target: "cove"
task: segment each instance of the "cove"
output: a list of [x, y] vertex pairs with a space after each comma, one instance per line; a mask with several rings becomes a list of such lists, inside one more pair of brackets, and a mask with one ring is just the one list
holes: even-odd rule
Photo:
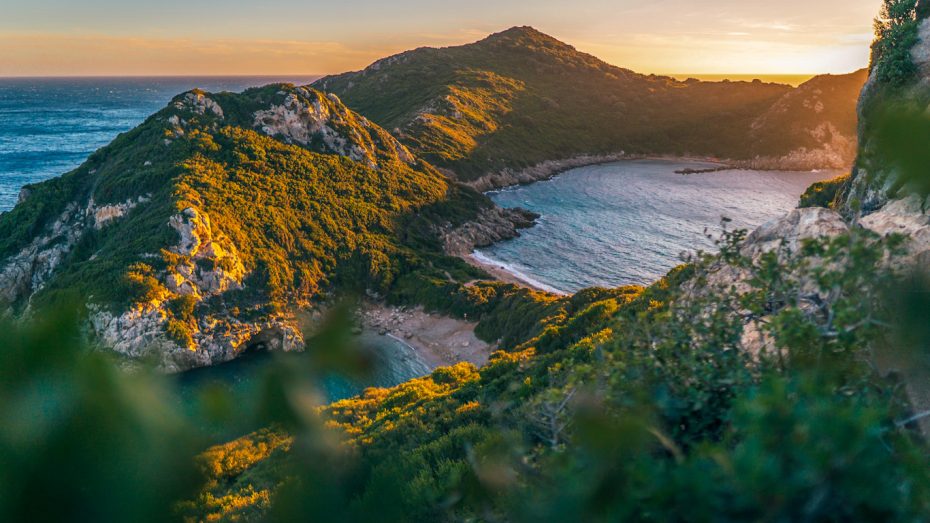
[[836, 171], [782, 172], [734, 170], [682, 175], [675, 171], [713, 168], [713, 164], [686, 161], [630, 160], [573, 169], [549, 180], [490, 192], [489, 196], [501, 207], [523, 207], [542, 215], [536, 226], [523, 232], [520, 237], [476, 251], [474, 256], [481, 261], [501, 267], [521, 279], [538, 287], [562, 293], [571, 293], [591, 286], [649, 285], [683, 262], [682, 255], [700, 250], [710, 251], [715, 249], [711, 236], [718, 237], [721, 231], [721, 217], [733, 220], [726, 226], [731, 229], [753, 229], [795, 207], [801, 194], [813, 183], [837, 176]]

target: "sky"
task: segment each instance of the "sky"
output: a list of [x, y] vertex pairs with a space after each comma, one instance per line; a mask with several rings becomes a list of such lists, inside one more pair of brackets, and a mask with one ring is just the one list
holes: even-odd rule
[[460, 1], [392, 0], [112, 0], [4, 0], [0, 22], [0, 76], [169, 75], [314, 75], [361, 69], [378, 58], [416, 47], [456, 45], [471, 42], [515, 25], [530, 25], [608, 62], [646, 74], [808, 74], [849, 72], [867, 66], [873, 19], [878, 12], [881, 0], [476, 0]]

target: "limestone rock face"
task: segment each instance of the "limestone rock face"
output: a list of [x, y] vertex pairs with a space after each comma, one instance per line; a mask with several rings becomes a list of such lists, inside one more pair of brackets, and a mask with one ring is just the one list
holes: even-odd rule
[[926, 212], [928, 201], [921, 201], [915, 194], [907, 197], [890, 201], [879, 210], [861, 219], [860, 224], [864, 227], [882, 236], [894, 234], [900, 234], [906, 236], [905, 247], [908, 253], [904, 256], [891, 261], [899, 266], [918, 265], [925, 266], [930, 260], [930, 216]]
[[177, 372], [232, 360], [245, 350], [256, 348], [263, 350], [293, 351], [303, 349], [303, 338], [298, 328], [286, 318], [275, 318], [259, 322], [241, 322], [228, 318], [210, 318], [201, 322], [201, 328], [193, 335], [194, 347], [184, 347], [165, 336], [165, 327], [168, 319], [163, 303], [156, 305], [135, 306], [118, 315], [95, 307], [91, 308], [90, 322], [96, 338], [103, 346], [133, 359], [153, 358], [164, 372]]
[[[826, 208], [800, 208], [792, 211], [783, 217], [772, 220], [764, 224], [749, 234], [739, 249], [742, 256], [755, 262], [765, 254], [774, 252], [782, 259], [787, 256], [793, 256], [798, 252], [804, 240], [828, 237], [834, 237], [849, 231], [849, 227], [840, 214]], [[750, 292], [751, 287], [748, 281], [752, 274], [747, 268], [735, 267], [720, 260], [711, 266], [705, 275], [705, 281], [693, 281], [685, 284], [686, 294], [703, 296], [716, 290], [731, 289], [738, 293]]]
[[770, 221], [752, 232], [747, 238], [742, 250], [744, 254], [753, 259], [766, 252], [771, 252], [784, 243], [788, 250], [792, 252], [797, 252], [803, 240], [824, 237], [831, 237], [845, 233], [850, 229], [841, 216], [833, 210], [821, 208], [804, 208], [791, 211], [785, 217]]
[[91, 197], [83, 206], [75, 202], [69, 203], [55, 220], [44, 228], [31, 242], [16, 254], [0, 261], [0, 313], [40, 290], [58, 266], [89, 229], [101, 229], [109, 223], [123, 217], [134, 208], [149, 201], [148, 194], [121, 203], [98, 206]]
[[165, 371], [172, 372], [229, 361], [245, 350], [260, 345], [263, 349], [289, 351], [302, 349], [303, 340], [299, 327], [292, 315], [282, 313], [262, 316], [246, 321], [239, 320], [232, 310], [222, 309], [199, 315], [194, 325], [187, 325], [192, 339], [186, 344], [167, 336], [168, 324], [171, 317], [168, 310], [170, 300], [182, 296], [191, 297], [196, 307], [208, 299], [241, 289], [247, 273], [234, 245], [212, 224], [209, 215], [190, 206], [169, 218], [168, 225], [178, 233], [178, 242], [168, 249], [178, 260], [157, 276], [166, 289], [161, 299], [134, 305], [121, 312], [114, 312], [91, 304], [91, 324], [95, 337], [102, 345], [131, 358], [154, 357]]
[[186, 93], [180, 100], [175, 102], [174, 107], [180, 110], [188, 110], [200, 115], [205, 115], [209, 113], [221, 119], [225, 118], [223, 110], [217, 102], [202, 92], [194, 91]]
[[251, 125], [265, 134], [295, 144], [329, 153], [334, 153], [375, 168], [387, 151], [404, 163], [412, 163], [416, 160], [406, 147], [385, 132], [372, 126], [367, 119], [352, 114], [334, 94], [324, 95], [318, 91], [297, 86], [292, 92], [279, 91], [278, 95], [282, 100], [254, 113]]
[[169, 272], [165, 277], [165, 283], [168, 289], [178, 294], [191, 295], [199, 298], [213, 296], [227, 291], [240, 289], [246, 271], [234, 245], [226, 239], [211, 226], [209, 216], [192, 208], [188, 208], [169, 219], [169, 225], [178, 232], [180, 239], [177, 245], [170, 247], [170, 251], [188, 258], [173, 267], [175, 272]]

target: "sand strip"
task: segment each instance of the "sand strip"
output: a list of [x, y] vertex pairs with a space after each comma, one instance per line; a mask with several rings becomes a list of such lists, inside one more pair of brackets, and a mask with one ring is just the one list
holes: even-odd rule
[[432, 367], [448, 366], [465, 360], [480, 367], [485, 364], [496, 347], [477, 338], [474, 333], [475, 323], [437, 314], [426, 313], [421, 307], [414, 308], [394, 307], [374, 302], [366, 302], [359, 308], [359, 317], [364, 326], [383, 335], [389, 335], [411, 346]]

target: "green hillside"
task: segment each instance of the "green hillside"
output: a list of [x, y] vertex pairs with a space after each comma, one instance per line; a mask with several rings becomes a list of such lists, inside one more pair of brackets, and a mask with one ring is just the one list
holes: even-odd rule
[[[443, 86], [456, 84], [453, 121], [422, 119], [423, 138], [408, 135], [409, 108], [443, 98], [454, 90], [397, 90], [395, 111], [376, 97], [352, 98], [352, 89], [381, 90], [368, 80], [345, 90], [346, 100], [378, 122], [395, 127], [414, 152], [322, 91], [279, 85], [233, 94], [188, 93], [62, 178], [30, 187], [24, 201], [0, 219], [0, 295], [23, 322], [0, 322], [0, 520], [433, 522], [796, 521], [916, 522], [930, 519], [930, 363], [930, 298], [927, 157], [930, 50], [930, 17], [916, 0], [884, 0], [863, 107], [859, 156], [851, 175], [814, 186], [795, 210], [752, 231], [726, 230], [713, 253], [700, 253], [647, 288], [588, 289], [564, 297], [488, 280], [442, 253], [436, 227], [473, 220], [490, 204], [479, 193], [454, 185], [416, 155], [418, 150], [440, 165], [475, 175], [489, 166], [519, 165], [547, 152], [529, 141], [534, 135], [568, 155], [570, 129], [545, 125], [521, 103], [583, 109], [567, 96], [545, 102], [532, 82], [483, 69], [461, 74], [442, 57], [479, 48], [497, 49], [501, 66], [525, 71], [590, 70], [603, 65], [529, 29], [516, 29], [469, 47], [416, 51], [387, 60], [361, 75], [390, 89], [454, 69]], [[72, 296], [89, 303], [94, 332], [105, 339], [113, 320], [149, 342], [166, 332], [172, 358], [207, 353], [222, 361], [225, 348], [207, 349], [211, 333], [242, 329], [246, 343], [285, 343], [302, 333], [284, 319], [289, 311], [339, 289], [383, 291], [389, 299], [475, 322], [476, 335], [500, 347], [484, 368], [462, 362], [392, 388], [370, 388], [357, 397], [323, 405], [317, 391], [327, 370], [365, 370], [349, 343], [350, 315], [340, 306], [312, 333], [312, 351], [279, 355], [254, 391], [255, 412], [213, 389], [196, 398], [178, 398], [158, 375], [141, 368], [129, 369], [85, 345], [88, 323], [53, 311]], [[634, 142], [720, 146], [693, 129], [717, 124], [673, 118], [664, 110], [690, 94], [714, 92], [720, 119], [747, 123], [786, 96], [784, 86], [673, 83], [604, 66], [601, 82], [621, 82], [643, 97], [622, 110], [661, 124], [651, 141], [617, 131]], [[179, 405], [196, 405], [204, 422], [265, 428], [219, 444], [181, 415]], [[821, 78], [788, 105], [808, 110]], [[598, 139], [577, 114], [573, 131]], [[189, 334], [197, 351], [181, 346]]]
[[[750, 160], [763, 150], [781, 153], [786, 145], [793, 148], [809, 145], [804, 137], [769, 144], [762, 136], [754, 143], [748, 136], [754, 122], [793, 90], [790, 86], [757, 82], [706, 82], [642, 75], [611, 65], [529, 27], [516, 27], [469, 45], [439, 49], [421, 48], [380, 60], [362, 71], [322, 78], [314, 86], [339, 95], [347, 105], [389, 130], [420, 155], [437, 166], [451, 170], [462, 180], [473, 180], [484, 175], [582, 155], [641, 154], [696, 155]], [[836, 101], [837, 128], [854, 142], [855, 99], [845, 94]], [[820, 83], [833, 83], [828, 77]]]
[[[925, 310], [928, 284], [924, 273], [909, 273], [916, 252], [927, 253], [925, 210], [900, 207], [914, 195], [912, 186], [899, 186], [890, 206], [858, 221], [817, 206], [800, 209], [751, 233], [733, 230], [720, 240], [721, 255], [698, 257], [646, 289], [589, 290], [561, 299], [501, 285], [465, 286], [450, 290], [455, 299], [432, 304], [436, 310], [479, 317], [488, 337], [509, 334], [490, 364], [480, 370], [464, 363], [391, 389], [369, 389], [362, 396], [323, 407], [321, 421], [347, 441], [349, 452], [323, 464], [311, 443], [328, 437], [322, 427], [298, 423], [257, 433], [209, 450], [199, 462], [209, 479], [202, 493], [180, 507], [186, 517], [227, 520], [312, 514], [334, 520], [433, 521], [922, 521], [930, 511], [930, 486], [920, 392], [927, 380]], [[847, 178], [813, 189], [804, 204], [838, 202], [837, 185], [869, 182]], [[868, 92], [893, 106], [901, 92], [892, 82], [878, 81]], [[885, 161], [908, 165], [908, 155], [924, 156], [906, 140]], [[888, 24], [905, 23], [914, 15], [914, 3], [887, 3], [902, 12]], [[926, 91], [912, 75], [905, 88], [909, 94]], [[915, 224], [916, 235], [902, 234], [898, 223]], [[876, 162], [865, 154], [852, 176], [864, 176], [861, 161]], [[866, 142], [878, 138], [866, 121]], [[894, 44], [880, 31], [878, 46]], [[878, 57], [872, 70], [888, 66]]]
[[274, 84], [240, 94], [191, 92], [179, 96], [165, 109], [94, 154], [75, 172], [28, 188], [29, 197], [0, 218], [0, 276], [6, 308], [27, 314], [72, 303], [85, 303], [96, 334], [102, 343], [132, 357], [153, 351], [170, 369], [227, 360], [254, 343], [273, 341], [283, 348], [298, 348], [301, 334], [292, 313], [324, 298], [334, 290], [389, 289], [398, 277], [418, 270], [475, 275], [460, 262], [444, 258], [431, 227], [472, 219], [491, 202], [475, 192], [450, 185], [433, 167], [417, 159], [386, 132], [346, 109], [337, 99], [310, 89]]

